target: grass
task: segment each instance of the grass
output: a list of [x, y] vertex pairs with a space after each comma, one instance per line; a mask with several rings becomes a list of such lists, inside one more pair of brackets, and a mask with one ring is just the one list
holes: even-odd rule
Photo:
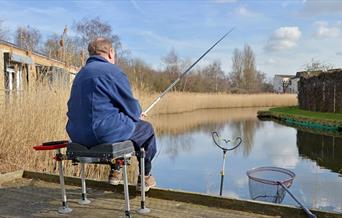
[[300, 116], [301, 117], [316, 119], [323, 120], [327, 120], [342, 121], [342, 113], [331, 113], [315, 112], [299, 109], [298, 106], [292, 106], [290, 107], [285, 107], [271, 108], [270, 111], [274, 112], [283, 113]]
[[[8, 96], [7, 102], [3, 99], [0, 103], [0, 145], [0, 173], [23, 169], [38, 171], [43, 172], [57, 173], [56, 163], [52, 159], [54, 152], [50, 151], [34, 151], [31, 147], [46, 141], [60, 140], [68, 138], [65, 131], [67, 106], [67, 102], [70, 93], [70, 89], [53, 88], [45, 86], [41, 86], [26, 92], [21, 92], [17, 95]], [[270, 94], [248, 95], [208, 94], [186, 93], [168, 93], [151, 112], [151, 118], [155, 115], [165, 113], [178, 113], [182, 112], [208, 108], [251, 107], [270, 106], [293, 105], [297, 103], [295, 95], [280, 95]], [[106, 179], [109, 170], [108, 166], [87, 165], [86, 176], [90, 178], [99, 179]], [[143, 91], [135, 90], [135, 95], [141, 101], [143, 109], [147, 107], [157, 95], [149, 93]], [[79, 167], [71, 167], [71, 162], [66, 162], [66, 175], [75, 176], [79, 175]], [[155, 120], [156, 130], [157, 134], [162, 132], [171, 125], [164, 125], [165, 123]], [[206, 115], [201, 113], [197, 121], [188, 126], [199, 125], [203, 122], [208, 122], [208, 119], [201, 119]], [[130, 167], [129, 175], [131, 175], [130, 181], [135, 180], [135, 176], [136, 167]], [[182, 127], [180, 120], [177, 129]], [[220, 115], [217, 119], [222, 119]]]

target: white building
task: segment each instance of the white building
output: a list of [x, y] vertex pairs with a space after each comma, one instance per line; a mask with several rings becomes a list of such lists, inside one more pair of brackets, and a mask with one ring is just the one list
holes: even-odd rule
[[280, 93], [298, 93], [298, 86], [299, 78], [295, 77], [295, 75], [275, 75], [273, 81], [273, 88], [275, 92]]

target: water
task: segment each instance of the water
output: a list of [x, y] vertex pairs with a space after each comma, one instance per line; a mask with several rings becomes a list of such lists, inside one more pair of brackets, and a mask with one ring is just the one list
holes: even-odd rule
[[[220, 172], [223, 160], [223, 152], [212, 142], [211, 131], [217, 131], [226, 138], [232, 139], [238, 136], [242, 136], [243, 142], [236, 150], [227, 153], [224, 182], [223, 196], [244, 199], [250, 199], [248, 183], [247, 170], [257, 167], [266, 166], [273, 166], [285, 168], [294, 172], [296, 176], [290, 190], [305, 206], [322, 210], [342, 212], [342, 179], [338, 172], [342, 167], [342, 136], [338, 135], [332, 136], [324, 136], [320, 133], [311, 133], [282, 125], [271, 121], [259, 121], [256, 117], [256, 111], [261, 108], [237, 109], [206, 110], [189, 113], [151, 117], [158, 133], [159, 152], [153, 163], [153, 173], [157, 180], [159, 187], [168, 188], [219, 195], [220, 183]], [[297, 205], [290, 195], [286, 195], [283, 204]]]

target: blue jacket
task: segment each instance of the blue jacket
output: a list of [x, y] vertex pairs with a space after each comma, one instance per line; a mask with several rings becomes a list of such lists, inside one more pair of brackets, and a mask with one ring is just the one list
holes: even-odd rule
[[82, 68], [75, 78], [72, 86], [70, 98], [68, 102], [68, 110], [67, 114], [68, 118], [66, 129], [71, 141], [85, 145], [89, 147], [99, 144], [117, 142], [129, 139], [135, 128], [135, 123], [138, 121], [141, 114], [141, 108], [138, 101], [133, 97], [128, 78], [116, 65], [110, 63], [101, 56], [91, 56], [87, 61], [86, 65]]

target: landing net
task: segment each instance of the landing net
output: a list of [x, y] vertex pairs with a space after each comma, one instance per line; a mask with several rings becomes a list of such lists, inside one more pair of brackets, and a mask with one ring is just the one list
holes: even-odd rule
[[247, 175], [249, 178], [249, 188], [250, 196], [252, 200], [257, 200], [276, 203], [281, 203], [285, 197], [286, 191], [281, 185], [282, 183], [285, 187], [290, 188], [291, 186], [295, 175], [292, 171], [285, 169], [277, 167], [258, 167], [260, 168], [255, 168], [247, 171]]

